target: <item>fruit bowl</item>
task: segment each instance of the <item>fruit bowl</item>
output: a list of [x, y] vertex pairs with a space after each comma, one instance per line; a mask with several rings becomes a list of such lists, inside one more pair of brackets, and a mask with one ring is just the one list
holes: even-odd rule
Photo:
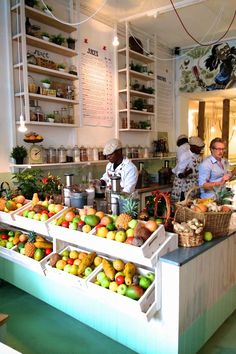
[[24, 139], [24, 142], [29, 143], [39, 143], [43, 141], [45, 139]]

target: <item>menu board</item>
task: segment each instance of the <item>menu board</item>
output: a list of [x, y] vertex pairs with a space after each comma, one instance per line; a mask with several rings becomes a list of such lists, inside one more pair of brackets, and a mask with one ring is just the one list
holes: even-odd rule
[[96, 48], [91, 48], [88, 43], [83, 43], [81, 50], [81, 70], [80, 74], [82, 93], [82, 124], [85, 126], [98, 126], [111, 127], [114, 121], [113, 100], [113, 94], [114, 90], [113, 81], [113, 62], [111, 53], [105, 48], [100, 49]]

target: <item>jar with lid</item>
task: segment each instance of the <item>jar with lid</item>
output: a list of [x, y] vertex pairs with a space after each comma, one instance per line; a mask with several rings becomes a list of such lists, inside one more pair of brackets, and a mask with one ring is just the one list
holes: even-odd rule
[[64, 146], [62, 145], [61, 145], [58, 150], [58, 162], [61, 163], [65, 163], [66, 161], [66, 150]]
[[150, 148], [146, 147], [144, 149], [144, 158], [149, 158], [149, 149]]
[[87, 149], [83, 146], [81, 146], [80, 149], [80, 161], [85, 162], [83, 161], [88, 161]]
[[36, 120], [42, 122], [45, 120], [45, 117], [42, 110], [41, 106], [35, 106], [35, 110]]
[[80, 162], [80, 151], [78, 145], [75, 145], [73, 148], [73, 158], [74, 162]]
[[64, 108], [61, 108], [61, 117], [62, 123], [66, 123], [64, 124], [68, 123], [68, 112], [66, 107], [62, 107]]
[[53, 111], [54, 117], [54, 122], [57, 123], [61, 123], [62, 121], [61, 120], [61, 116], [59, 111], [58, 110], [54, 110], [56, 111]]
[[132, 158], [138, 158], [139, 157], [138, 154], [138, 150], [137, 146], [133, 146], [132, 149]]
[[54, 147], [50, 146], [49, 146], [47, 153], [47, 162], [50, 163], [54, 163], [58, 162], [56, 160], [56, 149]]
[[71, 147], [68, 147], [66, 150], [66, 162], [73, 162], [74, 161], [73, 158], [73, 151]]

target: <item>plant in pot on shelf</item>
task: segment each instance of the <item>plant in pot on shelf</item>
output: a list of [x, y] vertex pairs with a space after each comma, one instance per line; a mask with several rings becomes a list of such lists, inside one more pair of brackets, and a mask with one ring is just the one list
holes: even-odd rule
[[42, 82], [40, 83], [42, 83], [44, 88], [49, 89], [51, 85], [51, 81], [48, 79], [44, 79], [40, 81]]
[[24, 146], [20, 146], [18, 145], [14, 147], [13, 147], [10, 157], [14, 158], [17, 165], [18, 164], [23, 164], [25, 156], [26, 158], [27, 156], [27, 151], [25, 147]]
[[75, 44], [76, 40], [73, 38], [69, 37], [66, 39], [68, 47], [69, 48], [73, 50], [75, 49]]
[[135, 99], [133, 103], [133, 109], [135, 109], [141, 111], [144, 109], [144, 100], [140, 98], [136, 99]]
[[60, 45], [61, 45], [65, 42], [65, 38], [60, 34], [56, 35], [52, 35], [50, 38], [50, 41], [55, 44]]
[[49, 41], [50, 40], [50, 36], [48, 32], [42, 32], [41, 35], [42, 39], [46, 41]]
[[55, 115], [52, 113], [50, 113], [46, 115], [47, 119], [48, 122], [53, 123], [54, 123], [55, 119]]
[[58, 70], [64, 72], [66, 67], [66, 65], [62, 63], [60, 64], [58, 64], [57, 67]]
[[26, 170], [18, 172], [14, 174], [13, 173], [12, 179], [15, 185], [16, 185], [17, 191], [19, 194], [23, 194], [27, 199], [32, 199], [34, 193], [38, 193], [40, 198], [41, 197], [40, 193], [41, 189], [40, 190], [41, 184], [42, 174], [42, 170], [38, 169], [26, 169]]

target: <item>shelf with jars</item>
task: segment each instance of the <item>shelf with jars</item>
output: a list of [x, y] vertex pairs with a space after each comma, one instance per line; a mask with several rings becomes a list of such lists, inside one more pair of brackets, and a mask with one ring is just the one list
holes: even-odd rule
[[119, 124], [119, 131], [142, 132], [146, 132], [155, 131], [156, 111], [156, 77], [155, 73], [156, 67], [156, 63], [153, 55], [150, 55], [150, 46], [154, 48], [154, 42], [149, 39], [142, 39], [146, 50], [141, 49], [141, 52], [135, 51], [131, 46], [129, 37], [130, 31], [129, 24], [126, 22], [126, 36], [123, 38], [124, 46], [117, 51], [118, 57], [118, 102]]

